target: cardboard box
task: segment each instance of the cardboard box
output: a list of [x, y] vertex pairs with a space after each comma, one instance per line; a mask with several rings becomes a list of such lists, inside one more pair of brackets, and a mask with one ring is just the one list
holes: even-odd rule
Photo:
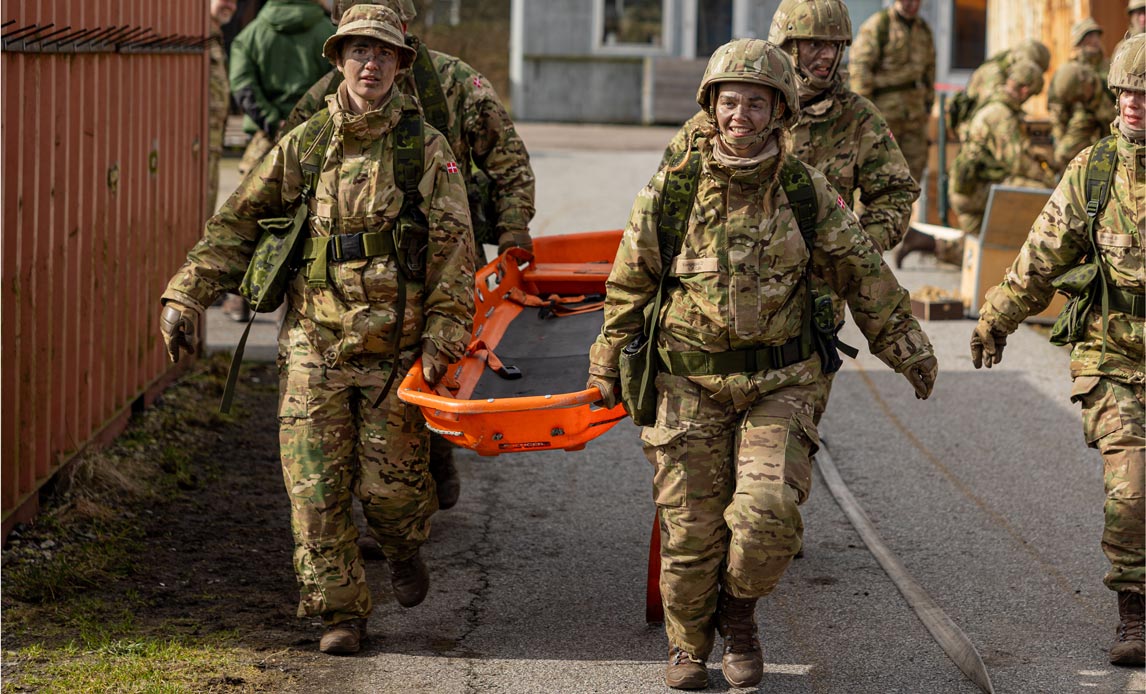
[[912, 298], [911, 303], [912, 315], [921, 320], [956, 320], [964, 318], [964, 306], [962, 300], [956, 299], [923, 300]]

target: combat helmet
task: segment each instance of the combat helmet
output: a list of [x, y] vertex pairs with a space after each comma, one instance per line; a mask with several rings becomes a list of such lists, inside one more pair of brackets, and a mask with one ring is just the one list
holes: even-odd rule
[[772, 122], [785, 129], [794, 123], [799, 111], [799, 103], [793, 65], [790, 57], [772, 43], [759, 39], [736, 39], [716, 49], [709, 60], [696, 97], [699, 105], [712, 116], [714, 109], [713, 86], [725, 82], [745, 82], [772, 87], [782, 98], [788, 109], [783, 115], [778, 117], [781, 100], [775, 99]]
[[1135, 35], [1122, 41], [1111, 61], [1108, 76], [1108, 85], [1113, 90], [1146, 91], [1146, 33]]
[[852, 26], [847, 7], [842, 0], [782, 0], [773, 17], [767, 41], [782, 47], [790, 40], [810, 39], [844, 42], [848, 46], [852, 41]]
[[367, 4], [363, 3], [349, 7], [341, 17], [336, 32], [325, 41], [322, 54], [334, 63], [340, 51], [340, 45], [348, 36], [365, 36], [379, 40], [398, 51], [399, 69], [404, 69], [410, 66], [416, 56], [415, 50], [406, 45], [401, 20], [395, 11], [381, 4]]
[[1013, 81], [1020, 85], [1031, 87], [1030, 95], [1041, 93], [1044, 85], [1043, 71], [1038, 64], [1033, 61], [1021, 58], [1009, 66], [1006, 73], [1007, 81]]
[[1017, 45], [1012, 49], [1012, 53], [1032, 61], [1039, 65], [1044, 72], [1049, 68], [1051, 56], [1050, 52], [1047, 46], [1038, 40], [1033, 39], [1029, 39]]
[[413, 0], [335, 0], [332, 7], [331, 18], [334, 23], [338, 24], [343, 14], [352, 7], [359, 4], [376, 4], [388, 7], [396, 13], [403, 24], [409, 24], [417, 15]]
[[1102, 27], [1091, 17], [1087, 17], [1074, 24], [1071, 28], [1071, 45], [1076, 48], [1087, 35], [1094, 32], [1103, 33]]

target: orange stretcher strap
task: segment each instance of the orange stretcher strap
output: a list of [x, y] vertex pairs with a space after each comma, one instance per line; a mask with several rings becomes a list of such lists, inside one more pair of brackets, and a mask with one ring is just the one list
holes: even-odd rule
[[538, 296], [527, 293], [518, 287], [512, 287], [504, 297], [509, 300], [526, 307], [536, 307], [541, 309], [541, 317], [546, 318], [550, 316], [560, 317], [587, 313], [599, 310], [604, 306], [604, 297], [600, 295], [588, 295], [564, 296], [553, 294], [544, 299]]
[[486, 344], [483, 340], [474, 340], [467, 349], [466, 354], [475, 358], [483, 360], [488, 368], [489, 368], [501, 377], [511, 381], [522, 377], [521, 371], [515, 366], [509, 365], [505, 365], [500, 359]]

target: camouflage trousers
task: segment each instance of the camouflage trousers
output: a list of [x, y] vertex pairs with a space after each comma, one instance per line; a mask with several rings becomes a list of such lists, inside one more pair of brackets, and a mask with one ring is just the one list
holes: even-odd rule
[[661, 556], [661, 587], [669, 642], [705, 659], [713, 647], [717, 596], [722, 587], [738, 598], [765, 597], [775, 588], [802, 543], [803, 526], [799, 508], [810, 492], [812, 469], [811, 458], [819, 443], [812, 417], [821, 385], [789, 386], [762, 396], [745, 410], [714, 400], [708, 392], [683, 377], [662, 373], [657, 376], [658, 413], [656, 426], [643, 428], [641, 437], [645, 453], [654, 467], [653, 491], [660, 518]]
[[887, 123], [895, 140], [899, 146], [909, 167], [912, 178], [921, 186], [923, 185], [922, 177], [927, 164], [929, 153], [928, 122], [926, 118], [916, 121], [894, 121], [888, 118]]
[[[370, 614], [373, 605], [357, 543], [358, 532], [351, 514], [353, 496], [359, 497], [371, 536], [378, 540], [387, 557], [398, 561], [410, 557], [429, 537], [431, 515], [438, 509], [434, 485], [428, 471], [428, 433], [419, 408], [400, 402], [395, 385], [377, 406], [373, 405], [389, 373], [389, 364], [377, 358], [362, 358], [328, 368], [306, 338], [302, 319], [288, 315], [279, 339], [280, 387], [279, 415], [281, 456], [285, 486], [291, 501], [291, 522], [295, 543], [294, 564], [300, 588], [299, 616], [321, 616], [327, 625]], [[401, 364], [408, 367], [416, 354], [403, 354]]]
[[266, 133], [261, 130], [257, 130], [252, 136], [243, 154], [238, 167], [238, 171], [241, 176], [244, 176], [256, 166], [261, 160], [274, 146], [274, 142]]
[[1096, 376], [1082, 376], [1075, 379], [1071, 399], [1082, 404], [1084, 435], [1088, 444], [1101, 452], [1104, 462], [1105, 510], [1105, 525], [1102, 537], [1102, 550], [1112, 565], [1103, 582], [1113, 591], [1146, 592], [1146, 503], [1143, 498], [1146, 485], [1146, 397], [1143, 384], [1128, 384]]

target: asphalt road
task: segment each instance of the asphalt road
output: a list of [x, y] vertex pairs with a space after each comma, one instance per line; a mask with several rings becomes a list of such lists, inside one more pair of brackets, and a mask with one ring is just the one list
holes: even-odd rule
[[[942, 367], [934, 396], [917, 402], [907, 382], [866, 353], [839, 373], [821, 432], [846, 483], [903, 564], [976, 644], [999, 692], [1121, 692], [1146, 690], [1146, 676], [1108, 665], [1105, 655], [1118, 620], [1114, 595], [1100, 583], [1107, 564], [1099, 549], [1103, 495], [1100, 457], [1083, 444], [1078, 409], [1069, 403], [1068, 354], [1027, 327], [1010, 339], [1002, 366], [975, 372], [966, 353], [971, 321], [925, 322]], [[636, 428], [626, 421], [579, 452], [520, 453], [492, 458], [458, 454], [464, 489], [458, 506], [435, 516], [434, 537], [423, 551], [434, 576], [428, 600], [416, 609], [402, 610], [392, 601], [382, 565], [370, 575], [379, 604], [369, 626], [374, 639], [360, 658], [331, 658], [325, 684], [308, 686], [306, 692], [639, 693], [669, 691], [660, 681], [667, 646], [661, 626], [644, 624], [646, 559], [653, 514], [650, 467], [640, 450]], [[935, 694], [977, 691], [937, 646], [852, 528], [819, 477], [805, 512], [806, 552], [758, 609], [767, 673], [757, 692]], [[537, 235], [623, 227], [634, 196], [652, 174], [671, 130], [523, 125], [519, 128], [531, 151], [538, 180]], [[958, 273], [911, 258], [899, 278], [910, 290], [928, 285], [956, 289]], [[211, 311], [207, 343], [226, 349], [231, 324]], [[274, 322], [267, 320], [253, 339], [255, 350], [271, 348]], [[717, 664], [710, 663], [711, 691], [728, 691]], [[852, 328], [850, 344], [864, 344]]]

